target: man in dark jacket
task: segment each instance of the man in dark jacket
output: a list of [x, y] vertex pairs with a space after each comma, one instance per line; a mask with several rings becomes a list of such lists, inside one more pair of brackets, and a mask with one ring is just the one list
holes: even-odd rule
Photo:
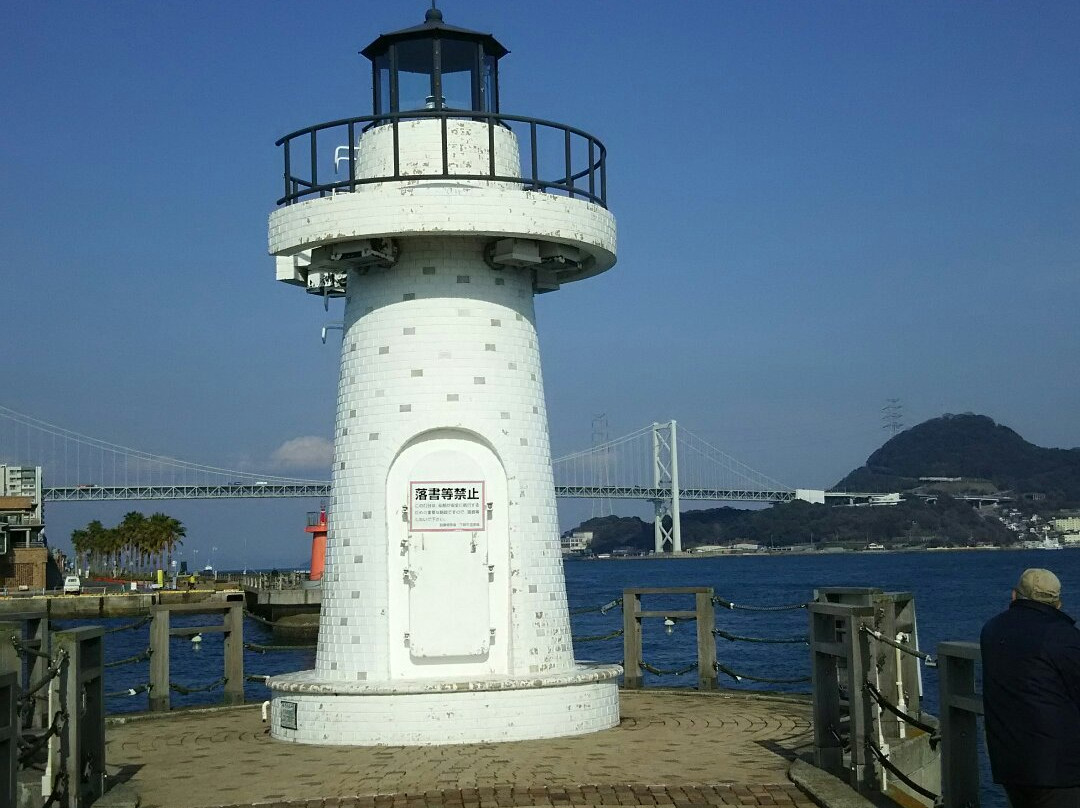
[[1013, 591], [1010, 607], [986, 623], [981, 634], [986, 739], [994, 781], [1003, 785], [1014, 808], [1080, 808], [1080, 633], [1071, 617], [1061, 611], [1061, 587], [1057, 576], [1045, 569], [1027, 569]]

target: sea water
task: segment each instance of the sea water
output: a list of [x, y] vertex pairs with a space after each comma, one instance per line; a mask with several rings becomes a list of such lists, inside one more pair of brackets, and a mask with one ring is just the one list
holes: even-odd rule
[[[622, 611], [616, 607], [603, 612], [598, 608], [621, 597], [623, 588], [693, 586], [712, 587], [716, 596], [739, 606], [772, 607], [801, 604], [811, 599], [815, 588], [836, 586], [867, 587], [914, 594], [920, 647], [933, 654], [939, 641], [977, 641], [982, 624], [1009, 604], [1011, 588], [1026, 567], [1047, 567], [1061, 578], [1065, 611], [1080, 616], [1080, 550], [872, 552], [750, 555], [712, 557], [620, 559], [567, 562], [565, 570], [573, 633], [577, 637], [599, 637], [622, 628]], [[809, 654], [805, 644], [765, 644], [717, 639], [717, 659], [729, 669], [746, 677], [739, 682], [721, 673], [719, 686], [736, 689], [809, 692], [807, 683], [766, 684], [748, 678], [796, 679], [809, 676]], [[716, 628], [744, 637], [795, 639], [807, 635], [807, 613], [802, 609], [768, 611], [716, 608]], [[208, 633], [198, 645], [183, 637], [171, 638], [171, 681], [188, 688], [214, 683], [223, 675], [223, 637]], [[668, 635], [660, 618], [643, 625], [643, 661], [658, 670], [673, 671], [689, 668], [696, 660], [696, 630], [693, 623], [675, 624]], [[313, 649], [245, 653], [245, 672], [256, 676], [314, 668]], [[107, 635], [106, 661], [134, 656], [148, 646], [148, 625]], [[105, 692], [120, 693], [148, 682], [148, 663], [142, 662], [107, 669]], [[622, 637], [606, 639], [574, 643], [578, 660], [622, 662]], [[696, 669], [677, 675], [644, 673], [645, 686], [697, 686]], [[221, 700], [221, 686], [205, 692], [172, 694], [173, 707], [213, 704]], [[146, 710], [148, 697], [143, 693], [135, 696], [115, 695], [106, 699], [109, 713]], [[642, 607], [649, 610], [692, 610], [690, 597], [646, 597]], [[269, 645], [276, 643], [268, 628], [252, 620], [245, 620], [245, 643]], [[930, 712], [937, 713], [937, 670], [925, 667], [923, 705]], [[1005, 805], [1000, 791], [991, 785], [983, 754], [983, 804], [989, 806]], [[212, 615], [172, 615], [173, 626], [207, 624]], [[246, 699], [261, 702], [269, 694], [259, 682], [247, 682]], [[93, 621], [114, 629], [135, 622], [130, 619]]]

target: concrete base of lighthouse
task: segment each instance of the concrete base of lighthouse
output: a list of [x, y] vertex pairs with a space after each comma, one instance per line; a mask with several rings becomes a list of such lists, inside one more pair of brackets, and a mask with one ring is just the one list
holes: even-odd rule
[[623, 670], [617, 665], [579, 665], [563, 673], [518, 677], [493, 676], [371, 682], [319, 681], [315, 670], [272, 677], [267, 683], [272, 692], [272, 738], [300, 743], [368, 746], [385, 745], [435, 745], [527, 740], [584, 734], [613, 727], [619, 723], [617, 677]]

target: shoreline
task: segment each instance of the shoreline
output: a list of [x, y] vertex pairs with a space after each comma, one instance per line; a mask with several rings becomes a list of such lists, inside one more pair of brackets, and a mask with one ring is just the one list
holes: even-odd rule
[[[772, 557], [849, 555], [856, 554], [879, 555], [909, 553], [920, 553], [1001, 551], [1005, 552], [1028, 551], [1045, 551], [1051, 548], [1040, 548], [985, 546], [968, 547], [964, 546], [951, 546], [947, 547], [910, 547], [867, 550], [838, 548], [822, 550], [800, 549], [777, 550], [684, 552], [677, 554], [672, 553], [608, 556], [604, 554], [596, 556], [583, 556], [563, 555], [563, 561], [583, 562], [616, 561], [632, 560], [638, 561], [664, 559], [681, 560], [727, 557]], [[1063, 546], [1055, 549], [1080, 549], [1080, 547]]]

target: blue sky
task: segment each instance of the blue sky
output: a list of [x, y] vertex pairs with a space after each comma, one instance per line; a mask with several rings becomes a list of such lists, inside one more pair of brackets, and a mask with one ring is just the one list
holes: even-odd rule
[[[752, 466], [792, 486], [827, 487], [884, 441], [880, 411], [888, 398], [901, 398], [907, 426], [946, 412], [984, 412], [1042, 446], [1080, 446], [1080, 284], [1080, 4], [1053, 2], [646, 2], [442, 0], [447, 23], [493, 32], [512, 52], [501, 63], [502, 110], [564, 122], [600, 136], [609, 150], [609, 201], [619, 223], [619, 263], [612, 271], [537, 300], [554, 455], [588, 446], [593, 413], [606, 412], [613, 437], [670, 417]], [[331, 436], [337, 371], [336, 341], [320, 342], [319, 328], [340, 313], [275, 280], [266, 248], [266, 219], [280, 190], [277, 137], [302, 126], [370, 112], [370, 72], [358, 51], [380, 33], [421, 22], [424, 2], [52, 2], [0, 6], [6, 38], [0, 83], [5, 348], [0, 355], [6, 406], [105, 440], [218, 466], [275, 469], [275, 454], [291, 439]], [[244, 564], [243, 542], [269, 566], [304, 559], [303, 513], [315, 503], [162, 503], [189, 526], [189, 546], [225, 565]], [[132, 504], [50, 506], [47, 516], [54, 543], [93, 517], [114, 522]], [[589, 506], [566, 504], [562, 522], [572, 525]], [[294, 469], [304, 476], [325, 476], [325, 469]]]

